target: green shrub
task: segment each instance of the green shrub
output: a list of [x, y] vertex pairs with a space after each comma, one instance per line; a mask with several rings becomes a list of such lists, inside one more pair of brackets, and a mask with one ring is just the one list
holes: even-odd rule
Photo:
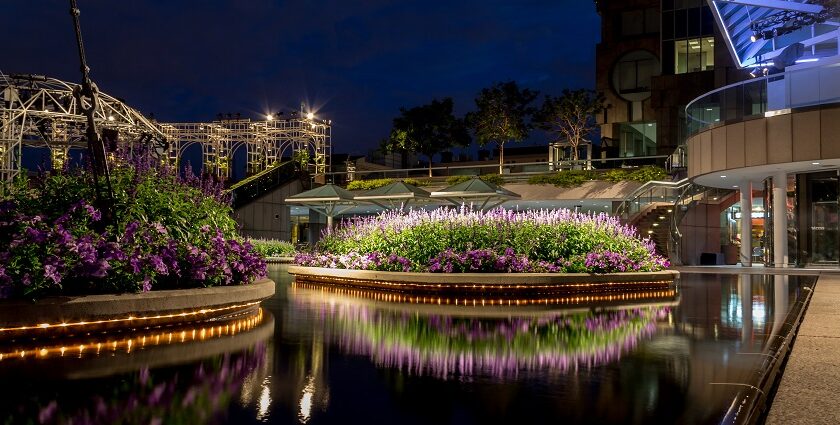
[[295, 246], [292, 243], [284, 241], [272, 239], [251, 239], [250, 242], [253, 246], [255, 251], [264, 257], [288, 257], [293, 256], [296, 252]]
[[656, 166], [645, 166], [629, 172], [626, 180], [634, 181], [643, 183], [645, 182], [659, 180], [666, 180], [670, 177], [664, 168]]
[[[502, 185], [505, 184], [505, 180], [503, 176], [499, 174], [485, 174], [477, 177], [486, 182], [498, 185]], [[446, 183], [449, 185], [453, 185], [461, 183], [472, 179], [476, 177], [472, 175], [454, 175], [456, 176], [451, 176], [446, 179]]]
[[421, 187], [428, 186], [432, 184], [432, 181], [427, 179], [422, 179], [406, 178], [401, 180], [404, 182], [404, 183], [419, 187]]
[[565, 171], [561, 171], [553, 174], [536, 175], [528, 179], [528, 184], [552, 184], [559, 187], [572, 187], [579, 186], [588, 181], [594, 180], [596, 176], [595, 172], [587, 170], [569, 170]]
[[354, 180], [348, 183], [347, 188], [349, 190], [370, 190], [380, 188], [392, 183], [395, 180], [388, 178], [381, 179]]
[[618, 168], [600, 172], [589, 170], [573, 170], [561, 171], [551, 174], [545, 174], [533, 176], [529, 178], [528, 183], [537, 185], [552, 184], [559, 187], [574, 187], [579, 186], [588, 181], [593, 180], [601, 180], [616, 183], [624, 181], [634, 181], [643, 183], [648, 181], [657, 180], [665, 180], [669, 177], [667, 172], [662, 167], [654, 166], [645, 166], [637, 169], [624, 169]]

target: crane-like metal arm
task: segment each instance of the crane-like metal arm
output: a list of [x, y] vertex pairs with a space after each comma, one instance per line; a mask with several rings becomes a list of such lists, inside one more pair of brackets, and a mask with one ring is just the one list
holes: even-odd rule
[[90, 77], [90, 70], [86, 60], [79, 19], [79, 11], [76, 0], [70, 0], [71, 8], [70, 12], [73, 19], [79, 54], [82, 76], [82, 83], [74, 89], [73, 93], [78, 103], [78, 107], [87, 118], [87, 130], [88, 148], [90, 152], [94, 183], [97, 199], [97, 207], [101, 210], [105, 226], [113, 221], [113, 191], [111, 185], [110, 176], [104, 144], [97, 131], [94, 115], [98, 105], [98, 88], [92, 81]]

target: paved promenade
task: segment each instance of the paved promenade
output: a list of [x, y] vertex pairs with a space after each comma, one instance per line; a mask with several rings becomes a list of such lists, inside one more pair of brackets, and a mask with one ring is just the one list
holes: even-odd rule
[[816, 289], [801, 325], [766, 422], [768, 424], [840, 424], [840, 274], [822, 272], [817, 282]]

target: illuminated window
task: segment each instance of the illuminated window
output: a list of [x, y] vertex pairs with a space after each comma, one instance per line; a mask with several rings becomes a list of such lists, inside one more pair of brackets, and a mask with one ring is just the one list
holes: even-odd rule
[[656, 123], [650, 122], [638, 122], [634, 123], [626, 123], [620, 124], [620, 138], [619, 157], [636, 157], [656, 155]]
[[703, 71], [714, 69], [714, 37], [704, 37], [682, 40], [678, 40], [674, 42], [674, 66], [675, 74]]

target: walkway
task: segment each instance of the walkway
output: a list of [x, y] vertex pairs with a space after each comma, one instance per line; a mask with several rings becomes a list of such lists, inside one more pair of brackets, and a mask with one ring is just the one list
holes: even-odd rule
[[821, 273], [813, 296], [795, 341], [767, 419], [767, 424], [840, 424], [840, 403], [837, 398], [840, 393], [840, 275], [832, 273]]

